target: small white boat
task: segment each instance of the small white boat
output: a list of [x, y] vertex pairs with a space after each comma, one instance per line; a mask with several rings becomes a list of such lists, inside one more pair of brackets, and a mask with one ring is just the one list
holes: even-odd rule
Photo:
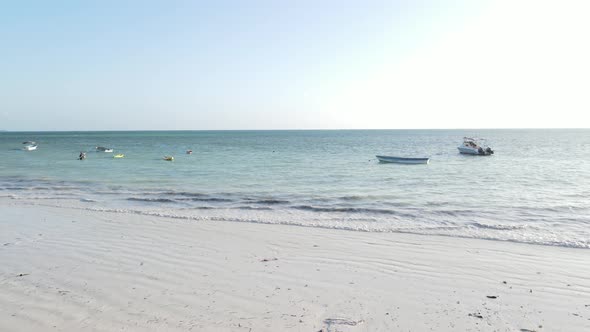
[[25, 141], [21, 143], [24, 144], [23, 148], [22, 149], [26, 151], [32, 151], [37, 149], [37, 143], [33, 141]]
[[483, 146], [478, 140], [474, 138], [464, 137], [464, 143], [457, 148], [461, 154], [478, 155], [491, 155], [495, 153], [491, 148], [487, 146]]
[[388, 163], [412, 164], [428, 164], [429, 162], [429, 158], [408, 158], [400, 157], [388, 156], [384, 156], [376, 155], [377, 159], [381, 162]]
[[163, 159], [167, 161], [174, 161], [174, 157], [172, 156], [164, 156], [164, 157]]
[[96, 150], [100, 152], [104, 152], [108, 153], [113, 152], [113, 149], [112, 148], [108, 148], [99, 146], [100, 147], [96, 147]]

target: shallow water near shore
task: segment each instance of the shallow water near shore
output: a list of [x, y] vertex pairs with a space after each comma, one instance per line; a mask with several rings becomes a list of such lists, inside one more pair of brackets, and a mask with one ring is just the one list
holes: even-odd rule
[[[263, 223], [275, 223], [376, 232], [404, 232], [502, 240], [590, 249], [590, 130], [343, 130], [339, 131], [180, 131], [158, 132], [0, 132], [0, 196], [30, 203], [101, 211], [165, 216], [190, 220], [224, 220]], [[464, 136], [485, 137], [496, 153], [488, 157], [460, 155], [456, 149]], [[374, 156], [378, 154], [406, 157], [431, 157], [430, 165], [380, 164]], [[39, 145], [38, 151], [21, 151], [21, 142], [34, 139]], [[114, 153], [95, 152], [95, 146], [113, 147]], [[76, 160], [80, 151], [87, 151], [87, 160]], [[163, 155], [174, 155], [174, 162], [163, 161]], [[124, 159], [112, 159], [116, 153], [126, 154]]]

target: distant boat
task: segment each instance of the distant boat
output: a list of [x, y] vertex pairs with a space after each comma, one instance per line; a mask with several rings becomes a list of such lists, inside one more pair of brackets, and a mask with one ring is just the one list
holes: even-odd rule
[[114, 149], [110, 148], [99, 146], [100, 147], [96, 147], [96, 150], [100, 152], [105, 152], [109, 153], [114, 151], [112, 150]]
[[37, 149], [37, 145], [36, 142], [32, 141], [25, 141], [21, 143], [26, 145], [23, 148], [23, 150], [28, 151], [32, 151]]
[[116, 159], [120, 158], [124, 158], [125, 155], [123, 154], [115, 154], [114, 156], [113, 154], [113, 158], [117, 158]]
[[172, 156], [165, 156], [163, 159], [167, 161], [173, 161], [174, 159], [174, 157]]
[[192, 154], [193, 151], [192, 150], [188, 150], [187, 149], [186, 154], [190, 154], [188, 155]]
[[381, 162], [388, 163], [412, 164], [428, 164], [429, 162], [429, 158], [406, 158], [402, 157], [386, 156], [382, 156], [376, 155], [377, 159]]
[[494, 154], [494, 151], [490, 147], [486, 146], [485, 147], [478, 141], [483, 141], [477, 139], [468, 137], [464, 137], [463, 144], [457, 147], [461, 154], [478, 155], [485, 155], [485, 156]]

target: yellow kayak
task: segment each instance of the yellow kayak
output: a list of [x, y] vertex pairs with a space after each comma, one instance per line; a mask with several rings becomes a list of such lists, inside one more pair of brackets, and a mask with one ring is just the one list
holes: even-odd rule
[[123, 154], [117, 154], [112, 157], [114, 158], [124, 158], [125, 155]]
[[165, 156], [163, 159], [167, 161], [173, 161], [174, 159], [174, 157], [170, 156]]

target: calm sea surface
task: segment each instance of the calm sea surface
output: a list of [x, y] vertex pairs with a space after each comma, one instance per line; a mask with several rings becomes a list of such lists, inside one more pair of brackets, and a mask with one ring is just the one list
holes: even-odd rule
[[[550, 245], [590, 248], [590, 130], [371, 130], [367, 131], [182, 131], [160, 132], [0, 132], [0, 197], [29, 203], [122, 213], [168, 216], [197, 222], [201, 220], [225, 220], [241, 222], [275, 223], [376, 232], [405, 232], [491, 239]], [[459, 155], [457, 148], [464, 136], [484, 137], [497, 154], [489, 157]], [[429, 165], [379, 164], [375, 158], [375, 154], [432, 158]], [[95, 152], [95, 146], [114, 147], [114, 154], [124, 153], [125, 159], [112, 159], [113, 153]], [[23, 152], [21, 142], [35, 140], [39, 146], [37, 151]], [[80, 151], [87, 151], [87, 160], [76, 160]], [[174, 155], [174, 162], [163, 161], [163, 155]], [[184, 152], [189, 149], [194, 150], [191, 156]]]

